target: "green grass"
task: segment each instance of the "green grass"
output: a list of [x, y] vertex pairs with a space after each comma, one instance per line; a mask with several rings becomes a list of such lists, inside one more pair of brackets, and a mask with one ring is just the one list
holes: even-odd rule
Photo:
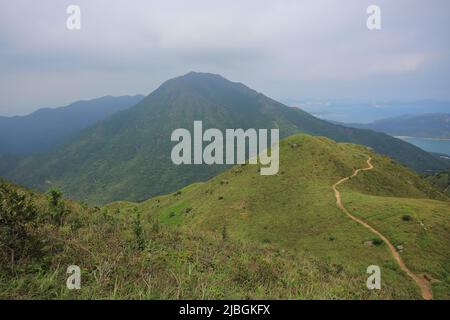
[[[353, 195], [374, 194], [375, 209], [379, 199], [387, 227], [393, 213], [388, 209], [398, 201], [410, 201], [401, 197], [417, 198], [416, 205], [426, 209], [429, 202], [439, 205], [442, 211], [440, 224], [449, 227], [450, 209], [448, 199], [410, 170], [374, 153], [365, 147], [347, 144], [337, 144], [329, 139], [298, 135], [283, 141], [280, 150], [281, 162], [279, 175], [272, 177], [259, 176], [258, 167], [250, 165], [237, 166], [203, 184], [197, 184], [183, 190], [176, 196], [171, 195], [154, 198], [135, 206], [145, 215], [157, 217], [163, 225], [178, 225], [181, 229], [212, 233], [219, 236], [225, 225], [231, 239], [272, 247], [294, 254], [306, 254], [320, 260], [344, 269], [355, 277], [362, 276], [369, 265], [376, 264], [382, 268], [384, 285], [409, 293], [402, 297], [418, 298], [418, 288], [398, 268], [384, 244], [367, 246], [366, 242], [375, 239], [372, 233], [349, 219], [336, 207], [331, 185], [344, 176], [349, 176], [355, 168], [365, 167], [369, 155], [374, 157], [375, 170], [365, 173], [363, 178], [352, 179], [343, 194], [344, 200]], [[432, 235], [440, 242], [440, 250], [445, 252], [447, 236], [438, 230], [431, 230]], [[444, 269], [445, 260], [429, 253], [424, 249], [421, 253], [433, 263]], [[447, 271], [438, 275], [425, 264], [426, 272], [436, 274], [437, 278], [445, 280]], [[422, 271], [419, 265], [411, 264], [412, 271]], [[389, 230], [380, 225], [380, 231], [390, 234]], [[176, 212], [176, 216], [169, 218], [168, 212]], [[392, 203], [386, 200], [386, 195], [392, 196]], [[365, 200], [360, 199], [359, 204], [364, 208]], [[189, 213], [185, 213], [185, 208], [193, 208]], [[433, 201], [428, 198], [441, 199]]]
[[437, 188], [441, 190], [445, 193], [450, 197], [450, 170], [446, 170], [448, 171], [444, 171], [427, 175], [424, 178]]
[[[70, 210], [62, 225], [54, 225], [46, 221], [47, 210], [45, 196], [18, 188], [19, 192], [27, 194], [39, 210], [41, 220], [33, 227], [45, 241], [51, 240], [51, 247], [39, 258], [28, 259], [15, 266], [12, 271], [2, 263], [0, 275], [0, 299], [381, 299], [390, 299], [409, 295], [406, 289], [390, 288], [382, 292], [369, 291], [364, 287], [365, 275], [354, 276], [346, 270], [322, 260], [313, 258], [307, 253], [293, 254], [269, 245], [252, 244], [248, 241], [224, 240], [213, 233], [184, 230], [179, 228], [160, 226], [150, 215], [141, 219], [145, 242], [144, 249], [138, 249], [133, 231], [134, 205], [123, 204], [122, 213], [114, 208], [99, 210], [65, 200], [65, 204]], [[66, 268], [73, 263], [81, 267], [81, 290], [68, 290], [65, 285], [67, 277]]]
[[[354, 215], [362, 218], [375, 228], [383, 233], [395, 246], [399, 245], [404, 246], [401, 255], [407, 265], [418, 274], [426, 273], [436, 280], [432, 282], [435, 298], [450, 299], [450, 254], [448, 248], [450, 241], [450, 230], [449, 219], [450, 203], [439, 201], [424, 199], [399, 198], [372, 196], [348, 192], [344, 193], [343, 201], [347, 207], [352, 208]], [[406, 214], [410, 215], [413, 220], [405, 221], [401, 218]]]
[[[448, 239], [450, 206], [447, 198], [414, 173], [362, 146], [335, 143], [329, 139], [298, 135], [282, 141], [280, 149], [280, 173], [276, 176], [261, 176], [256, 165], [239, 165], [206, 182], [192, 185], [170, 194], [153, 198], [141, 203], [116, 202], [99, 209], [66, 200], [70, 213], [59, 227], [43, 220], [36, 229], [51, 246], [42, 258], [25, 261], [13, 272], [0, 272], [0, 298], [17, 299], [247, 299], [421, 299], [419, 288], [398, 267], [385, 244], [373, 245], [376, 236], [344, 215], [336, 206], [331, 186], [342, 177], [351, 175], [354, 169], [365, 167], [368, 156], [372, 156], [376, 170], [366, 172], [340, 186], [343, 201], [351, 212], [365, 219], [397, 245], [404, 245], [402, 256], [409, 267], [415, 272], [428, 274], [434, 278], [433, 289], [436, 298], [448, 299], [449, 267]], [[73, 263], [82, 268], [82, 290], [70, 291], [65, 288], [66, 268]], [[382, 291], [373, 291], [366, 289], [366, 270], [369, 265], [379, 265], [382, 271]], [[14, 187], [29, 195], [44, 218], [47, 213], [47, 199], [41, 194]], [[135, 227], [137, 213], [143, 230], [144, 248], [139, 249]], [[409, 222], [401, 219], [406, 213], [413, 218]], [[425, 232], [418, 220], [428, 228]]]

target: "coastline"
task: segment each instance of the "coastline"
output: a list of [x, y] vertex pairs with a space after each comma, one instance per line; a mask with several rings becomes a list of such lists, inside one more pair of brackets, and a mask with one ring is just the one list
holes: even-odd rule
[[435, 141], [449, 141], [450, 143], [450, 138], [438, 138], [424, 137], [406, 136], [394, 136], [394, 137], [402, 140], [413, 139], [419, 139]]

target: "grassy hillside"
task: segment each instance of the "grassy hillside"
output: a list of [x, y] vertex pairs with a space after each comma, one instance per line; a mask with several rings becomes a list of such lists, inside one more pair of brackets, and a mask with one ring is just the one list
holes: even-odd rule
[[[163, 225], [183, 230], [220, 235], [224, 232], [232, 239], [277, 248], [294, 255], [309, 255], [357, 278], [365, 274], [366, 267], [373, 264], [381, 266], [385, 288], [393, 296], [405, 298], [417, 298], [419, 294], [416, 286], [398, 267], [384, 243], [380, 243], [372, 233], [349, 219], [337, 208], [331, 186], [343, 177], [351, 175], [354, 169], [365, 167], [368, 156], [372, 156], [375, 169], [349, 182], [342, 191], [344, 201], [355, 214], [369, 218], [372, 211], [378, 213], [377, 220], [369, 220], [392, 240], [395, 245], [404, 245], [402, 255], [413, 271], [428, 274], [433, 280], [435, 298], [449, 298], [448, 239], [448, 229], [450, 225], [450, 204], [447, 197], [434, 189], [425, 181], [408, 169], [364, 147], [350, 144], [338, 144], [326, 138], [316, 138], [304, 135], [289, 137], [281, 143], [280, 156], [280, 171], [277, 176], [265, 177], [259, 175], [258, 167], [250, 165], [237, 166], [207, 182], [191, 185], [173, 194], [154, 198], [139, 204], [124, 202], [113, 203], [107, 206], [111, 210], [136, 210], [144, 216], [155, 217]], [[418, 221], [431, 226], [425, 232]], [[411, 215], [411, 220], [403, 220], [403, 215]]]
[[[93, 208], [67, 200], [59, 200], [57, 208], [65, 208], [62, 219], [55, 220], [52, 206], [47, 196], [0, 181], [0, 264], [0, 299], [220, 299], [387, 299], [403, 297], [416, 298], [415, 291], [406, 283], [399, 287], [388, 286], [381, 292], [368, 291], [364, 286], [365, 274], [355, 275], [327, 261], [316, 259], [307, 252], [293, 254], [269, 244], [250, 243], [229, 238], [226, 232], [221, 234], [176, 229], [162, 225], [149, 215], [142, 215], [133, 208], [119, 210]], [[67, 273], [66, 268], [74, 263], [81, 268], [81, 289], [71, 291], [66, 288]], [[11, 250], [15, 250], [14, 259], [11, 259]], [[20, 234], [20, 239], [11, 235]]]
[[239, 83], [231, 82], [217, 75], [194, 73], [167, 81], [137, 105], [127, 110], [117, 113], [106, 120], [86, 130], [74, 139], [50, 154], [25, 158], [20, 161], [6, 161], [6, 166], [0, 166], [0, 174], [13, 181], [34, 188], [45, 190], [51, 187], [58, 187], [71, 197], [93, 203], [101, 204], [116, 200], [142, 201], [152, 196], [168, 193], [194, 182], [204, 181], [228, 168], [224, 166], [176, 166], [171, 162], [170, 155], [171, 149], [175, 144], [170, 141], [171, 132], [178, 128], [186, 128], [192, 130], [194, 120], [202, 120], [205, 128], [217, 128], [223, 130], [227, 128], [280, 128], [280, 137], [286, 137], [295, 133], [304, 132], [314, 135], [323, 135], [338, 141], [346, 141], [370, 146], [382, 154], [386, 154], [403, 163], [418, 170], [446, 168], [447, 163], [407, 143], [384, 134], [366, 130], [354, 129], [332, 124], [314, 117], [296, 108], [289, 108]]
[[444, 171], [432, 174], [425, 176], [425, 179], [428, 181], [437, 188], [441, 190], [445, 193], [450, 197], [450, 170], [446, 171]]
[[[345, 204], [356, 214], [366, 219], [389, 237], [395, 245], [403, 245], [402, 256], [413, 271], [427, 274], [432, 280], [435, 298], [449, 298], [448, 244], [450, 203], [448, 199], [411, 171], [361, 146], [336, 143], [326, 138], [297, 135], [281, 141], [281, 169], [277, 176], [261, 176], [254, 165], [236, 166], [207, 182], [190, 185], [172, 194], [154, 198], [142, 203], [116, 202], [100, 208], [61, 199], [53, 193], [45, 195], [1, 181], [0, 186], [0, 298], [15, 299], [69, 298], [180, 299], [240, 298], [259, 299], [273, 298], [312, 299], [420, 299], [420, 292], [414, 283], [400, 271], [386, 247], [368, 231], [349, 219], [336, 207], [331, 185], [357, 168], [363, 167], [368, 156], [372, 156], [375, 169], [349, 181], [341, 191]], [[374, 263], [382, 269], [382, 291], [371, 291], [366, 288], [366, 268]], [[82, 269], [82, 290], [69, 291], [66, 287], [66, 268], [74, 263]]]

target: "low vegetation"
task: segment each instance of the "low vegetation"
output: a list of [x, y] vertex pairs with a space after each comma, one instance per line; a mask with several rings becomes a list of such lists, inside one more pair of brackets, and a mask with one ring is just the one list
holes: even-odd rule
[[[449, 244], [450, 208], [448, 198], [412, 172], [362, 146], [335, 143], [329, 139], [298, 135], [282, 141], [280, 147], [281, 165], [279, 175], [270, 177], [260, 176], [258, 165], [239, 165], [206, 182], [193, 184], [171, 194], [150, 199], [141, 203], [117, 202], [98, 208], [64, 199], [57, 189], [43, 195], [2, 181], [0, 190], [1, 228], [0, 298], [15, 299], [214, 299], [421, 299], [419, 288], [398, 267], [385, 244], [369, 231], [350, 220], [337, 208], [331, 185], [357, 168], [365, 167], [368, 155], [373, 158], [374, 170], [362, 173], [341, 187], [343, 201], [352, 214], [365, 219], [389, 238], [412, 270], [430, 277], [435, 298], [449, 298]], [[382, 290], [368, 290], [366, 286], [367, 268], [370, 264], [380, 266], [382, 273]], [[67, 268], [70, 264], [81, 267], [81, 290], [66, 289]]]
[[[53, 198], [19, 188], [2, 181], [0, 188], [1, 218], [1, 246], [0, 299], [225, 299], [274, 299], [287, 298], [291, 299], [382, 298], [396, 298], [395, 292], [388, 291], [381, 294], [364, 289], [365, 276], [355, 277], [339, 266], [305, 256], [293, 255], [269, 246], [260, 246], [228, 239], [226, 226], [222, 230], [222, 237], [209, 233], [202, 234], [161, 226], [159, 222], [149, 216], [143, 217], [135, 210], [96, 209], [58, 198], [58, 204], [66, 208], [64, 218], [55, 220], [52, 212], [54, 208]], [[81, 290], [66, 289], [67, 267], [74, 264], [81, 267]], [[16, 252], [13, 259], [7, 259], [12, 251]]]
[[[374, 207], [386, 212], [385, 221], [396, 219], [397, 223], [413, 224], [417, 220], [415, 213], [423, 206], [423, 216], [433, 215], [429, 219], [438, 219], [443, 228], [450, 226], [450, 206], [447, 197], [410, 170], [362, 146], [347, 144], [338, 144], [328, 139], [299, 135], [283, 140], [280, 147], [280, 173], [272, 178], [260, 177], [257, 166], [249, 165], [235, 166], [230, 170], [204, 183], [197, 183], [180, 190], [177, 197], [171, 195], [154, 198], [142, 203], [117, 202], [107, 206], [121, 211], [136, 210], [155, 218], [163, 225], [179, 230], [194, 230], [199, 233], [212, 233], [219, 237], [226, 225], [227, 240], [245, 241], [286, 251], [294, 255], [306, 254], [312, 258], [338, 266], [356, 278], [365, 275], [366, 267], [373, 264], [382, 267], [384, 290], [391, 290], [403, 298], [419, 298], [418, 288], [398, 268], [387, 247], [369, 231], [348, 219], [336, 206], [331, 185], [343, 177], [351, 175], [354, 169], [365, 167], [368, 156], [372, 156], [375, 169], [364, 173], [344, 185], [342, 193], [344, 202], [351, 196], [358, 195], [362, 198], [345, 205], [355, 214], [365, 206], [365, 195], [374, 197]], [[440, 252], [440, 257], [429, 253], [429, 248], [424, 246], [413, 250], [407, 245], [401, 255], [429, 258], [429, 262], [420, 267], [416, 264], [412, 264], [413, 270], [428, 272], [443, 283], [448, 281], [446, 272], [437, 274], [435, 267], [442, 271], [450, 257], [447, 249], [449, 237], [439, 228], [429, 230], [429, 237], [436, 240], [434, 250]], [[388, 210], [391, 203], [395, 208], [397, 201], [409, 203], [411, 198], [415, 199], [416, 208], [407, 208], [399, 214]], [[380, 232], [393, 233], [385, 224], [377, 226]], [[407, 223], [402, 221], [402, 215], [413, 215], [413, 221]], [[435, 204], [440, 211], [428, 210], [430, 202]], [[437, 290], [436, 297], [445, 297], [444, 290]]]
[[442, 171], [437, 173], [426, 175], [425, 178], [428, 182], [434, 186], [439, 189], [450, 197], [450, 170], [446, 170], [448, 171]]

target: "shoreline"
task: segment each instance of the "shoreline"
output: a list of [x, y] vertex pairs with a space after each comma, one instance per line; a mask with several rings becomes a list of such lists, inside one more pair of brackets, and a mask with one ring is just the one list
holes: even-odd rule
[[419, 139], [435, 141], [446, 141], [450, 142], [450, 138], [437, 138], [423, 137], [405, 136], [393, 136], [396, 138], [404, 140], [409, 139]]

